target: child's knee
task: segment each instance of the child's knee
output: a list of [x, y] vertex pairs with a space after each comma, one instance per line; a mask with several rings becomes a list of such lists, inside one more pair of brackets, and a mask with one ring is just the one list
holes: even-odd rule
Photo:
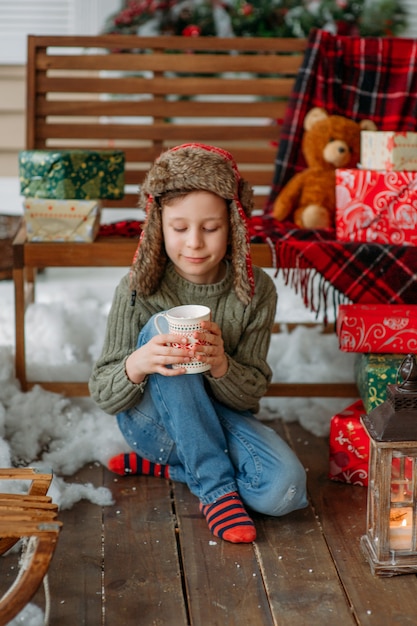
[[145, 344], [154, 336], [158, 334], [158, 330], [156, 328], [154, 320], [157, 314], [154, 314], [142, 328], [139, 334], [137, 343], [137, 347], [140, 347]]
[[303, 481], [294, 481], [288, 485], [287, 485], [285, 490], [281, 490], [271, 502], [272, 505], [268, 514], [275, 516], [281, 516], [296, 510], [306, 507], [308, 503], [307, 500], [305, 480]]
[[247, 504], [252, 508], [258, 512], [268, 515], [275, 516], [281, 516], [296, 510], [306, 507], [308, 503], [306, 489], [306, 474], [302, 465], [297, 459], [293, 464], [291, 468], [286, 468], [285, 477], [282, 472], [277, 472], [271, 475], [269, 480], [261, 489], [254, 491], [251, 495], [252, 502]]

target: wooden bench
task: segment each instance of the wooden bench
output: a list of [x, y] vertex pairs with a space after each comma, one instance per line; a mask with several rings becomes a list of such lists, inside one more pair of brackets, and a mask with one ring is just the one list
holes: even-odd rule
[[[123, 200], [104, 202], [104, 208], [118, 209], [121, 220], [127, 215], [123, 210], [137, 206], [137, 189], [154, 159], [165, 149], [186, 142], [201, 142], [220, 146], [232, 152], [243, 174], [255, 188], [257, 210], [262, 211], [273, 177], [276, 148], [288, 99], [306, 47], [306, 41], [301, 39], [148, 37], [105, 35], [101, 36], [30, 36], [28, 40], [26, 149], [66, 149], [70, 148], [103, 149], [115, 148], [124, 150], [126, 159], [126, 193]], [[16, 375], [25, 391], [37, 383], [49, 390], [76, 396], [88, 394], [85, 383], [27, 381], [25, 345], [25, 308], [34, 298], [36, 268], [59, 267], [129, 267], [137, 244], [136, 238], [99, 237], [92, 243], [28, 243], [23, 224], [14, 241], [15, 320], [16, 328]], [[354, 384], [303, 384], [271, 384], [268, 395], [356, 396]], [[252, 250], [253, 263], [266, 268], [273, 266], [271, 250], [266, 244], [253, 244]]]

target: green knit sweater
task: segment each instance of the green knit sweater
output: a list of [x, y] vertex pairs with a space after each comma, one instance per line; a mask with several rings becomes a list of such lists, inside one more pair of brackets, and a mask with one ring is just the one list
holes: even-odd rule
[[122, 278], [116, 290], [108, 319], [102, 354], [94, 366], [89, 385], [91, 395], [99, 406], [107, 413], [116, 414], [140, 403], [143, 389], [129, 380], [125, 372], [125, 360], [135, 350], [139, 332], [153, 314], [183, 304], [202, 304], [210, 307], [213, 319], [221, 329], [229, 366], [226, 375], [216, 379], [208, 372], [204, 374], [215, 397], [224, 404], [235, 409], [256, 412], [259, 408], [259, 400], [265, 392], [271, 377], [271, 370], [266, 361], [276, 309], [277, 297], [275, 286], [271, 278], [260, 268], [254, 266], [255, 294], [249, 305], [245, 306], [238, 299], [233, 289], [232, 276], [229, 265], [225, 278], [218, 283], [201, 285], [189, 282], [177, 274], [172, 263], [168, 265], [158, 292], [148, 297], [137, 297], [132, 307], [128, 275]]

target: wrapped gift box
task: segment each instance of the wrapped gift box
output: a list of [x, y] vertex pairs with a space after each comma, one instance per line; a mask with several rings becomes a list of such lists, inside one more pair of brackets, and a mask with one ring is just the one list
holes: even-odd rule
[[378, 305], [356, 304], [341, 304], [339, 307], [336, 326], [340, 350], [347, 352], [401, 353], [417, 353], [417, 305]]
[[361, 165], [364, 169], [393, 171], [391, 170], [404, 171], [417, 171], [417, 132], [375, 131], [361, 131]]
[[358, 358], [355, 363], [355, 378], [359, 393], [367, 413], [386, 400], [386, 389], [388, 384], [395, 384], [397, 381], [397, 375], [398, 369], [404, 358], [404, 354], [388, 354], [365, 353], [358, 354]]
[[24, 203], [24, 215], [28, 240], [33, 242], [48, 241], [65, 242], [63, 241], [85, 242], [94, 241], [100, 225], [100, 202], [96, 200], [49, 200], [34, 198], [25, 198]]
[[361, 415], [366, 414], [362, 401], [358, 400], [339, 413], [333, 416], [330, 423], [330, 444], [329, 467], [329, 477], [333, 480], [367, 487], [368, 481], [369, 438], [360, 420]]
[[20, 190], [22, 195], [34, 198], [90, 200], [88, 199], [121, 199], [124, 194], [124, 171], [125, 157], [122, 151], [105, 150], [101, 151], [77, 150], [54, 151], [50, 150], [29, 150], [19, 152], [19, 170]]
[[336, 174], [336, 236], [338, 240], [345, 241], [368, 242], [403, 245], [417, 245], [417, 172], [384, 172], [356, 169], [337, 169]]

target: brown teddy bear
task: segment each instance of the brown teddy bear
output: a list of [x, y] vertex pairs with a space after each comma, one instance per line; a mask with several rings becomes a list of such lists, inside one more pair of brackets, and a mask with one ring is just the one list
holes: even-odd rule
[[284, 187], [275, 200], [273, 207], [273, 216], [280, 221], [289, 220], [301, 228], [325, 228], [334, 227], [335, 201], [335, 168], [356, 168], [360, 159], [360, 130], [376, 130], [375, 124], [370, 120], [364, 120], [358, 123], [342, 116], [330, 115], [322, 108], [316, 107], [307, 112], [304, 122], [304, 133], [302, 141], [302, 150], [308, 167], [295, 175]]

